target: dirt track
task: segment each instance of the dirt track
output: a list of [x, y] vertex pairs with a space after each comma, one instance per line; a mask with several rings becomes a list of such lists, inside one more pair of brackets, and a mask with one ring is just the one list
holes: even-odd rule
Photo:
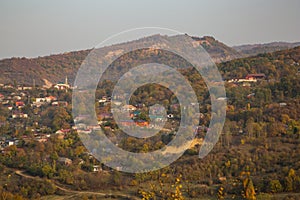
[[[124, 199], [140, 200], [140, 199], [134, 196], [129, 195], [125, 194], [117, 194], [109, 193], [111, 194], [106, 193], [90, 191], [78, 191], [69, 189], [64, 187], [60, 184], [56, 183], [56, 182], [49, 179], [47, 180], [50, 180], [56, 187], [56, 188], [67, 193], [69, 193], [73, 194], [73, 195], [66, 197], [69, 198], [74, 197], [78, 195], [84, 194], [93, 195], [103, 196], [103, 197], [112, 195], [116, 197], [118, 197]], [[37, 180], [43, 180], [43, 179], [37, 176], [32, 176], [24, 173], [24, 171], [19, 170], [15, 170], [15, 173], [20, 176], [25, 178]]]

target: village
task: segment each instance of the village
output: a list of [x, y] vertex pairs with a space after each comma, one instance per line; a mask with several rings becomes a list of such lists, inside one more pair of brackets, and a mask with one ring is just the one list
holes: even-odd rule
[[[50, 139], [54, 137], [60, 140], [64, 140], [74, 133], [81, 134], [90, 134], [95, 131], [102, 129], [106, 132], [115, 133], [117, 129], [124, 127], [134, 129], [135, 127], [160, 131], [166, 135], [171, 135], [177, 132], [175, 127], [180, 123], [180, 105], [177, 103], [170, 105], [168, 110], [156, 105], [149, 110], [145, 104], [140, 103], [133, 105], [125, 105], [117, 100], [113, 101], [111, 96], [104, 95], [95, 101], [98, 124], [90, 124], [85, 122], [92, 116], [86, 115], [72, 116], [72, 104], [71, 106], [72, 87], [68, 82], [67, 76], [65, 82], [56, 84], [49, 88], [33, 86], [26, 86], [7, 84], [0, 84], [0, 113], [1, 111], [0, 126], [1, 135], [0, 140], [0, 151], [4, 155], [9, 147], [16, 146], [19, 150], [22, 146], [21, 142], [26, 144], [34, 141], [40, 143], [47, 143]], [[251, 87], [260, 82], [268, 80], [265, 74], [249, 74], [243, 78], [238, 78], [225, 81], [233, 87]], [[198, 126], [195, 133], [198, 140], [197, 146], [200, 144], [208, 128], [205, 122], [209, 120], [205, 113], [201, 113], [200, 119], [203, 123]], [[118, 128], [115, 124], [114, 117], [110, 108], [117, 112], [129, 115], [127, 120], [122, 119], [119, 121]], [[63, 165], [70, 166], [74, 164], [74, 160], [69, 157], [60, 156], [56, 161]], [[92, 165], [88, 171], [98, 172], [103, 170], [103, 166], [98, 161], [94, 160]], [[75, 160], [76, 165], [80, 165], [84, 164], [84, 159]], [[86, 150], [84, 153], [93, 159], [93, 155]], [[254, 98], [255, 93], [252, 93], [247, 96], [248, 99]], [[226, 97], [221, 97], [217, 100], [231, 100]], [[244, 134], [243, 128], [239, 128], [238, 133]], [[286, 102], [280, 102], [280, 107], [286, 106]], [[228, 105], [227, 110], [231, 109], [232, 105]], [[113, 102], [113, 108], [110, 107]]]
[[[36, 141], [45, 143], [52, 134], [56, 134], [59, 138], [63, 139], [64, 135], [68, 133], [72, 130], [77, 130], [79, 134], [82, 133], [86, 134], [90, 133], [94, 130], [98, 130], [101, 126], [107, 129], [111, 129], [109, 122], [113, 119], [113, 114], [102, 109], [98, 116], [98, 124], [94, 125], [88, 125], [81, 123], [91, 116], [87, 115], [82, 115], [76, 116], [68, 128], [62, 128], [51, 133], [51, 128], [38, 123], [41, 110], [50, 107], [70, 107], [70, 99], [66, 100], [60, 99], [56, 96], [52, 94], [43, 96], [41, 92], [46, 93], [47, 88], [32, 86], [14, 86], [11, 84], [0, 84], [0, 101], [2, 105], [2, 109], [6, 109], [6, 113], [8, 113], [8, 121], [2, 117], [0, 123], [0, 127], [10, 126], [14, 126], [15, 130], [21, 129], [32, 132]], [[144, 104], [130, 105], [124, 105], [120, 102], [115, 101], [114, 103], [120, 107], [120, 112], [126, 112], [130, 114], [131, 120], [123, 120], [120, 125], [125, 126], [135, 126], [156, 128], [160, 128], [161, 123], [166, 121], [166, 119], [172, 119], [174, 120], [178, 118], [175, 114], [169, 112], [166, 116], [163, 116], [163, 111], [161, 107], [154, 109], [147, 119], [144, 115]], [[227, 80], [228, 83], [238, 85], [250, 87], [252, 83], [256, 83], [262, 80], [266, 80], [265, 74], [249, 74], [244, 78]], [[64, 83], [59, 83], [52, 86], [52, 92], [61, 94], [66, 93], [70, 95], [72, 89], [71, 85], [69, 85], [67, 77]], [[17, 145], [20, 140], [18, 137], [13, 137], [7, 135], [0, 138], [0, 145], [2, 152], [5, 147], [13, 145]], [[98, 101], [100, 109], [111, 105], [111, 97], [107, 96], [103, 96]], [[179, 106], [177, 103], [171, 106], [171, 112], [178, 110]], [[32, 96], [32, 91], [35, 90], [39, 91], [38, 96]], [[27, 135], [22, 135], [22, 138], [25, 142], [29, 139]], [[167, 132], [173, 131], [172, 128], [164, 130]], [[279, 105], [284, 106], [285, 102]], [[199, 127], [202, 129], [205, 127]]]

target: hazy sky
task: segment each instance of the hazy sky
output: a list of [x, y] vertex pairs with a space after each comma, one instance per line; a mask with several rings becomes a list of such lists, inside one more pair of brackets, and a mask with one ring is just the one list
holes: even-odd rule
[[229, 45], [234, 45], [250, 43], [264, 43], [274, 41], [300, 41], [300, 0], [175, 0], [62, 0], [0, 0], [0, 58], [11, 57], [32, 57], [82, 49], [92, 48], [108, 37], [121, 31], [138, 27], [151, 26], [169, 28], [196, 36], [211, 35], [217, 39]]

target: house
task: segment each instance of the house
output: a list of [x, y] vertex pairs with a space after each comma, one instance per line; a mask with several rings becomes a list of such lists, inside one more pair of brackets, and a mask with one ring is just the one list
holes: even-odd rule
[[131, 105], [125, 105], [122, 107], [122, 111], [135, 111], [137, 108], [135, 106]]
[[283, 107], [287, 106], [287, 103], [283, 102], [282, 102], [278, 104], [281, 106], [279, 107]]
[[88, 134], [92, 133], [92, 130], [91, 129], [88, 129], [84, 130], [77, 130], [77, 133], [80, 134]]
[[227, 180], [226, 177], [219, 177], [219, 181], [221, 182], [225, 182]]
[[265, 74], [261, 73], [262, 74], [248, 74], [245, 79], [250, 80], [261, 80], [266, 78]]
[[63, 157], [59, 157], [58, 160], [59, 163], [64, 165], [68, 166], [72, 165], [72, 160], [68, 158]]
[[143, 127], [149, 126], [149, 122], [147, 121], [142, 120], [138, 120], [136, 123], [136, 125]]
[[14, 88], [13, 85], [9, 84], [8, 85], [4, 85], [4, 87], [5, 89], [10, 88]]
[[41, 103], [46, 102], [46, 99], [44, 98], [36, 98], [35, 101], [35, 103]]
[[42, 136], [39, 136], [35, 137], [35, 140], [38, 142], [43, 143], [48, 141], [48, 138]]
[[23, 86], [23, 90], [32, 90], [33, 88], [34, 87], [28, 86]]
[[102, 171], [102, 169], [100, 165], [93, 165], [93, 172], [97, 172]]
[[14, 97], [13, 95], [13, 100], [21, 100], [23, 98], [21, 96], [15, 95]]
[[37, 107], [41, 107], [39, 106], [46, 104], [47, 102], [46, 98], [35, 98], [35, 100], [32, 105]]
[[250, 79], [244, 78], [240, 78], [242, 79], [234, 79], [228, 80], [228, 83], [246, 83], [257, 82], [257, 79], [252, 79], [248, 78]]
[[48, 102], [49, 103], [57, 100], [57, 98], [53, 96], [47, 96], [49, 97], [45, 97], [46, 102]]
[[66, 135], [66, 134], [71, 132], [71, 129], [59, 129], [61, 130], [57, 130], [55, 133], [55, 134], [60, 135]]
[[34, 104], [36, 105], [40, 104], [49, 103], [53, 101], [55, 101], [58, 99], [56, 97], [52, 96], [47, 96], [49, 97], [35, 98], [35, 100]]
[[248, 87], [252, 85], [249, 83], [254, 83], [258, 81], [258, 80], [262, 80], [266, 78], [266, 75], [262, 73], [258, 74], [249, 74], [244, 78], [237, 78], [226, 81], [229, 83], [234, 83], [241, 84], [245, 87]]
[[88, 128], [86, 129], [93, 130], [101, 130], [101, 127], [98, 125], [90, 125], [86, 127]]
[[23, 119], [28, 118], [28, 114], [25, 114], [21, 112], [15, 112], [12, 114], [12, 118], [14, 119], [21, 118], [25, 118]]
[[6, 145], [9, 146], [15, 145], [15, 141], [9, 140], [7, 142], [6, 140]]
[[70, 88], [70, 85], [62, 83], [59, 83], [57, 84], [53, 87], [59, 90], [66, 90]]
[[68, 106], [68, 102], [64, 101], [56, 101], [52, 102], [53, 103], [50, 105], [55, 106], [67, 107]]
[[21, 108], [25, 106], [25, 103], [22, 101], [18, 101], [15, 103], [16, 107]]
[[115, 100], [114, 102], [113, 100], [113, 104], [117, 106], [123, 105], [122, 104], [122, 102], [120, 101]]
[[23, 97], [27, 96], [26, 93], [22, 92], [19, 94]]
[[226, 97], [218, 97], [217, 100], [221, 101], [225, 101], [229, 99]]
[[91, 117], [91, 115], [79, 115], [74, 118], [74, 122], [77, 123], [85, 120]]
[[111, 97], [104, 96], [97, 102], [102, 103], [110, 102], [111, 101]]
[[30, 86], [18, 86], [17, 90], [21, 91], [28, 90], [32, 90], [32, 87]]
[[59, 130], [54, 133], [56, 134], [58, 139], [64, 139], [65, 135], [65, 133], [61, 130]]

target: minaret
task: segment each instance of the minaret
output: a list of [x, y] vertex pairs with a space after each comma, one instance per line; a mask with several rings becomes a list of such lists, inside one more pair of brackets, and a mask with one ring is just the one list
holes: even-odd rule
[[68, 85], [68, 80], [67, 75], [65, 79], [65, 84]]

